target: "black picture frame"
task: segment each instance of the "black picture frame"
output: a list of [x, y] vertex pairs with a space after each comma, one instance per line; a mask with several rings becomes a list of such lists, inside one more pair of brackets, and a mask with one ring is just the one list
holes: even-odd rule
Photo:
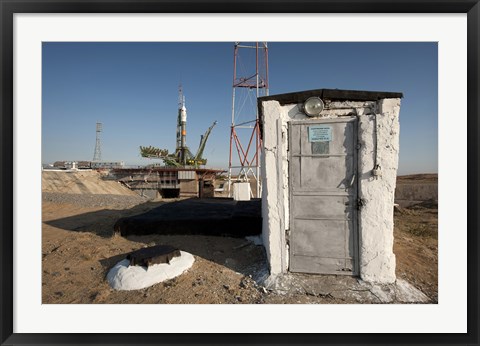
[[[60, 345], [179, 345], [216, 344], [220, 345], [289, 344], [296, 345], [305, 344], [391, 344], [478, 345], [479, 309], [479, 264], [478, 252], [480, 248], [478, 234], [479, 159], [479, 102], [480, 97], [479, 80], [479, 27], [480, 7], [479, 0], [392, 0], [285, 0], [208, 0], [195, 1], [169, 0], [72, 1], [60, 0], [0, 0], [1, 36], [1, 78], [0, 82], [1, 98], [0, 186], [1, 198], [0, 218], [2, 227], [0, 232], [1, 254], [0, 340], [2, 345]], [[468, 145], [468, 211], [468, 253], [468, 310], [468, 332], [464, 334], [271, 334], [213, 334], [54, 334], [22, 334], [13, 332], [13, 228], [13, 183], [14, 179], [13, 164], [13, 16], [17, 13], [206, 13], [303, 13], [308, 12], [315, 13], [467, 13], [468, 75], [467, 81], [468, 117], [467, 141]]]

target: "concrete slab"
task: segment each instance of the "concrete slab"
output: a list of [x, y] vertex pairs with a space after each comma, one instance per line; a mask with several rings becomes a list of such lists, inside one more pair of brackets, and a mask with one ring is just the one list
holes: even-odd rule
[[119, 219], [114, 226], [115, 232], [123, 236], [134, 235], [160, 234], [165, 235], [205, 235], [239, 237], [251, 236], [261, 234], [262, 228], [261, 203], [260, 199], [253, 199], [249, 201], [237, 201], [225, 198], [209, 198], [203, 199], [193, 198], [164, 204], [143, 214]]
[[348, 276], [324, 275], [311, 275], [305, 274], [287, 273], [266, 278], [262, 285], [276, 293], [281, 294], [305, 294], [322, 297], [330, 297], [342, 300], [346, 303], [375, 303], [379, 304], [392, 303], [430, 303], [430, 299], [426, 295], [404, 280], [398, 280], [392, 284], [378, 284], [366, 282], [354, 277]]
[[155, 264], [148, 267], [138, 266], [134, 265], [130, 266], [130, 262], [127, 258], [119, 262], [111, 269], [107, 275], [107, 280], [112, 288], [119, 290], [135, 290], [142, 289], [167, 280], [172, 279], [180, 275], [192, 266], [194, 262], [194, 257], [189, 253], [181, 251], [180, 253], [180, 257], [176, 257], [170, 260], [170, 263]]
[[403, 303], [427, 303], [431, 300], [427, 296], [406, 281], [397, 278], [396, 285], [396, 301]]

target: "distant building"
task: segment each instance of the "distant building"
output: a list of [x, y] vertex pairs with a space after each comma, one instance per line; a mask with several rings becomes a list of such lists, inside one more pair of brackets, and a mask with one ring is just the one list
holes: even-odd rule
[[55, 163], [54, 161], [53, 167], [59, 169], [66, 169], [65, 163], [67, 162], [65, 161], [56, 161]]
[[77, 161], [56, 161], [53, 165], [54, 168], [59, 169], [66, 169], [64, 170], [71, 169], [76, 169], [78, 168]]
[[54, 168], [59, 169], [80, 169], [78, 170], [87, 169], [106, 169], [123, 168], [125, 165], [123, 161], [105, 162], [101, 161], [97, 162], [89, 161], [56, 161], [53, 165]]
[[105, 161], [93, 162], [94, 161], [90, 162], [90, 165], [92, 169], [107, 169], [122, 168], [125, 166], [124, 161], [104, 162]]

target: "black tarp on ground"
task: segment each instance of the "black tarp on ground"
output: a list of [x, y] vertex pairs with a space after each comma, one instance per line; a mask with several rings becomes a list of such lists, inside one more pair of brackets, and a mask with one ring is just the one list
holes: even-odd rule
[[134, 235], [160, 234], [167, 235], [204, 235], [221, 236], [242, 237], [260, 234], [262, 229], [261, 204], [261, 199], [254, 199], [250, 201], [235, 201], [231, 199], [214, 198], [199, 199], [195, 198], [164, 204], [143, 214], [119, 219], [114, 226], [115, 232], [123, 236]]

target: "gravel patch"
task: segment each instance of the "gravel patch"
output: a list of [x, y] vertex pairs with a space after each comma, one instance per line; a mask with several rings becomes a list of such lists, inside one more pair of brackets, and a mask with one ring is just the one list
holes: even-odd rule
[[75, 194], [59, 193], [43, 192], [42, 197], [43, 201], [60, 204], [66, 203], [81, 207], [107, 207], [115, 209], [127, 209], [139, 204], [147, 202], [149, 199], [145, 197], [125, 195], [105, 194]]

